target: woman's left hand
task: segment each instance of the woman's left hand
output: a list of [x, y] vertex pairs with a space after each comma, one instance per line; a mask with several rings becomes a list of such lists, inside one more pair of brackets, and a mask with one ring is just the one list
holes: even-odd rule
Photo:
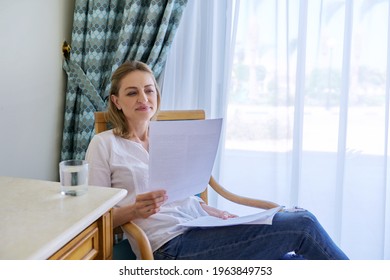
[[226, 219], [238, 217], [237, 215], [229, 213], [230, 212], [220, 210], [216, 208], [210, 206], [205, 203], [201, 203], [202, 208], [211, 216], [217, 217], [222, 219]]

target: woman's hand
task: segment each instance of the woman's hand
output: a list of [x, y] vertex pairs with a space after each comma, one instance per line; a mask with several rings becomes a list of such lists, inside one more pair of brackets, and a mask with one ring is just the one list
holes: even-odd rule
[[159, 212], [161, 206], [168, 198], [165, 190], [158, 190], [142, 194], [136, 196], [136, 200], [134, 204], [130, 204], [125, 206], [117, 207], [113, 208], [113, 227], [115, 228], [135, 219], [142, 218], [147, 218], [155, 213]]
[[230, 212], [220, 210], [216, 208], [210, 206], [205, 203], [201, 203], [202, 208], [211, 216], [217, 217], [222, 219], [226, 219], [238, 217], [239, 216], [229, 213]]
[[140, 194], [136, 196], [136, 200], [134, 204], [134, 217], [137, 218], [147, 218], [152, 215], [160, 211], [161, 206], [167, 199], [166, 191], [164, 190], [155, 190], [157, 191], [147, 192], [149, 193]]

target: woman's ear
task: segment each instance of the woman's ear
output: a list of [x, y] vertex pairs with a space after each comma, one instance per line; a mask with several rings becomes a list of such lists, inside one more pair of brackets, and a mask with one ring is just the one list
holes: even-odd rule
[[121, 110], [121, 107], [118, 103], [118, 97], [115, 95], [113, 94], [110, 96], [111, 100], [115, 106], [116, 106], [118, 110]]

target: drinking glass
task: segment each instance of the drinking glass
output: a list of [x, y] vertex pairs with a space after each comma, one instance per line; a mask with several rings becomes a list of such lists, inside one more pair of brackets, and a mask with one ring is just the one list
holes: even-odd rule
[[84, 160], [66, 160], [59, 163], [60, 175], [61, 194], [66, 195], [74, 196], [78, 196], [86, 193], [88, 188], [88, 163]]

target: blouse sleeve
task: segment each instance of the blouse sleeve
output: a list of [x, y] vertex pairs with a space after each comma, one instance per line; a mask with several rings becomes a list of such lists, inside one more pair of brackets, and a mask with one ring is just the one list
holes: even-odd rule
[[110, 154], [109, 149], [109, 145], [106, 144], [103, 137], [98, 136], [100, 135], [95, 135], [92, 139], [88, 147], [85, 158], [88, 163], [89, 167], [89, 177], [88, 181], [89, 185], [111, 187], [111, 172], [109, 162], [109, 156]]

